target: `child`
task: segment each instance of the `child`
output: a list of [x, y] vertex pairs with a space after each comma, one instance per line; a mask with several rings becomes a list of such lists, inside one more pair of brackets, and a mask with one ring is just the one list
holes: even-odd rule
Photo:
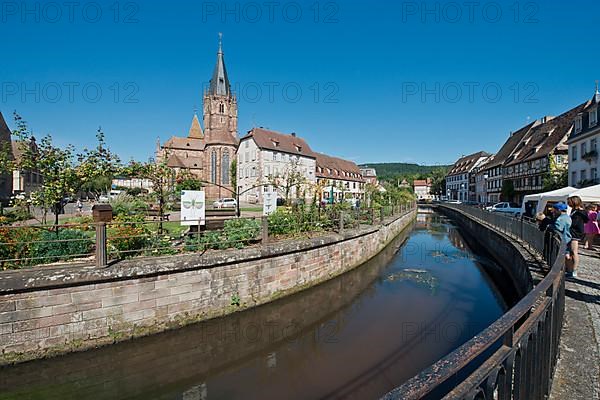
[[588, 221], [585, 225], [585, 236], [584, 249], [592, 249], [596, 238], [600, 231], [600, 227], [598, 221], [598, 214], [596, 205], [590, 205], [586, 208], [588, 216]]

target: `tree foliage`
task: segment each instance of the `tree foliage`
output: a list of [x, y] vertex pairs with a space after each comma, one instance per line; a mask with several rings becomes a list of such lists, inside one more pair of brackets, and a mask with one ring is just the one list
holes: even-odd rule
[[557, 163], [554, 155], [550, 154], [548, 157], [548, 169], [547, 173], [543, 176], [543, 189], [545, 192], [550, 191], [557, 190], [568, 186], [568, 167]]
[[30, 195], [31, 204], [50, 210], [55, 214], [55, 224], [58, 224], [58, 216], [61, 211], [65, 197], [74, 195], [89, 183], [101, 178], [111, 177], [116, 172], [119, 161], [118, 157], [112, 153], [106, 144], [104, 135], [100, 129], [96, 132], [97, 146], [93, 149], [85, 149], [80, 153], [76, 155], [74, 146], [70, 145], [62, 148], [55, 145], [51, 136], [47, 135], [38, 142], [34, 136], [29, 130], [26, 122], [16, 113], [14, 113], [16, 128], [13, 133], [22, 143], [22, 156], [16, 167], [22, 170], [35, 171], [40, 175], [42, 182], [40, 189]]

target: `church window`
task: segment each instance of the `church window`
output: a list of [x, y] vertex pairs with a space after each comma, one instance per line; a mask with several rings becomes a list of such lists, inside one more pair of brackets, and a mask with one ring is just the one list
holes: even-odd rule
[[222, 157], [222, 162], [221, 166], [222, 170], [221, 172], [222, 182], [223, 185], [229, 185], [230, 183], [229, 174], [230, 162], [230, 158], [229, 153], [226, 149]]
[[216, 151], [213, 150], [211, 154], [211, 183], [217, 183], [217, 155]]
[[219, 106], [219, 111], [222, 115], [225, 111], [225, 107], [223, 103], [222, 102]]

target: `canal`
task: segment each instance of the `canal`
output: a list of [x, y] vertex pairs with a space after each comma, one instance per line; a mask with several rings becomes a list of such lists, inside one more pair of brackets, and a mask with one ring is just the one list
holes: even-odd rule
[[0, 369], [0, 399], [173, 399], [190, 400], [251, 399], [376, 399], [464, 343], [498, 318], [515, 300], [503, 297], [502, 283], [492, 281], [489, 271], [498, 271], [498, 267], [480, 250], [469, 247], [459, 229], [444, 216], [435, 213], [419, 214], [415, 223], [374, 259], [357, 269], [314, 288], [254, 309], [169, 332], [86, 352]]

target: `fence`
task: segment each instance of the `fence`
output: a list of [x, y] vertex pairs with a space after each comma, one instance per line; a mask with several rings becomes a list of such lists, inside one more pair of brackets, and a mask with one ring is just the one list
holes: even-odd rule
[[388, 206], [377, 209], [357, 209], [338, 211], [333, 208], [317, 208], [300, 212], [280, 212], [268, 217], [219, 219], [212, 220], [220, 223], [221, 228], [213, 230], [200, 230], [181, 225], [181, 221], [149, 221], [142, 216], [136, 216], [108, 223], [82, 223], [53, 226], [0, 226], [0, 264], [4, 270], [68, 261], [73, 263], [94, 264], [98, 267], [106, 267], [109, 261], [133, 257], [170, 255], [236, 248], [279, 240], [319, 235], [331, 232], [339, 233], [365, 225], [376, 225], [384, 222], [386, 218], [405, 214], [414, 209], [417, 204], [405, 204], [396, 206]]
[[552, 378], [558, 357], [559, 345], [565, 305], [564, 256], [565, 246], [556, 235], [545, 235], [534, 225], [528, 222], [462, 205], [443, 205], [462, 213], [522, 243], [542, 256], [551, 267], [550, 271], [542, 281], [515, 306], [488, 328], [456, 350], [426, 369], [403, 385], [387, 394], [383, 399], [420, 399], [434, 394], [445, 399], [490, 399], [507, 400], [511, 399], [538, 400], [547, 398], [551, 389]]

